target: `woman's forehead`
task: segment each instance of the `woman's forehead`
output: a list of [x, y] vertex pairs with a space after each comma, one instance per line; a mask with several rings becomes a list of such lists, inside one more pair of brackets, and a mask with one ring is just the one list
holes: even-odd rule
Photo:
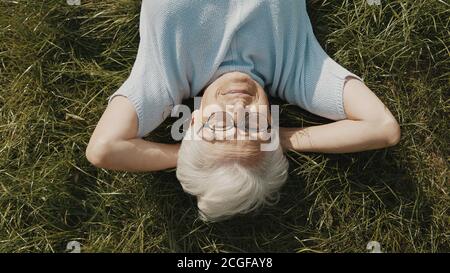
[[208, 150], [215, 155], [232, 159], [251, 158], [257, 158], [261, 156], [260, 141], [256, 140], [224, 140], [222, 141], [216, 141], [208, 142], [207, 146], [209, 146]]

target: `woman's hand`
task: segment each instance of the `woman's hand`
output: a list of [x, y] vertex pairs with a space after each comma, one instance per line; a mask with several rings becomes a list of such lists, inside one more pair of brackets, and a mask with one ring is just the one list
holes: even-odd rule
[[280, 134], [281, 144], [284, 149], [306, 152], [341, 153], [355, 152], [382, 148], [396, 145], [400, 139], [400, 128], [397, 122], [391, 113], [373, 92], [362, 82], [354, 78], [349, 78], [344, 87], [344, 107], [347, 119], [324, 125], [308, 127], [309, 128], [280, 128]]
[[127, 98], [122, 96], [117, 96], [112, 99], [99, 121], [90, 139], [86, 152], [86, 156], [89, 162], [98, 167], [112, 170], [137, 171], [155, 171], [176, 167], [178, 152], [180, 144], [165, 144], [150, 142], [137, 137], [138, 123], [137, 115], [133, 105], [129, 102]]

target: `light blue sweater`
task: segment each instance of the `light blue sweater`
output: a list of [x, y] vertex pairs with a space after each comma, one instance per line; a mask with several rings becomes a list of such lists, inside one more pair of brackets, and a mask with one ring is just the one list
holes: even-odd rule
[[174, 105], [181, 104], [183, 99], [197, 96], [203, 88], [227, 71], [239, 71], [247, 73], [261, 85], [270, 96], [278, 97], [318, 115], [334, 120], [345, 119], [342, 94], [344, 81], [347, 76], [359, 78], [332, 60], [324, 51], [315, 38], [306, 8], [305, 0], [143, 0], [140, 17], [140, 42], [137, 57], [129, 77], [119, 89], [108, 98], [108, 103], [116, 94], [128, 97], [135, 107], [138, 118], [138, 137], [143, 137], [161, 124], [163, 120], [169, 116]]

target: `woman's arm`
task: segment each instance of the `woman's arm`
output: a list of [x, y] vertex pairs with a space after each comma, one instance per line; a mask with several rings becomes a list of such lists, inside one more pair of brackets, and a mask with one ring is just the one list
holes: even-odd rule
[[361, 81], [351, 77], [346, 83], [344, 89], [344, 107], [347, 119], [324, 125], [308, 127], [309, 128], [280, 128], [280, 137], [283, 148], [287, 150], [291, 149], [303, 152], [344, 153], [355, 152], [376, 149], [396, 145], [400, 139], [400, 128], [397, 122], [391, 113], [372, 91]]
[[117, 96], [112, 99], [99, 121], [90, 139], [86, 152], [86, 156], [89, 162], [98, 167], [113, 170], [134, 171], [132, 172], [145, 171], [154, 171], [172, 168], [176, 166], [179, 144], [165, 144], [150, 142], [137, 137], [138, 123], [137, 115], [133, 106], [125, 96]]

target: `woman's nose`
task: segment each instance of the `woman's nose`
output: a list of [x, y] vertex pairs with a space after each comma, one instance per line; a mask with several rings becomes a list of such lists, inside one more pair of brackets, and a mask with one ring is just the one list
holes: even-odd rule
[[239, 124], [239, 122], [242, 118], [244, 115], [245, 107], [243, 102], [238, 102], [234, 105], [233, 110], [233, 112], [236, 123]]

